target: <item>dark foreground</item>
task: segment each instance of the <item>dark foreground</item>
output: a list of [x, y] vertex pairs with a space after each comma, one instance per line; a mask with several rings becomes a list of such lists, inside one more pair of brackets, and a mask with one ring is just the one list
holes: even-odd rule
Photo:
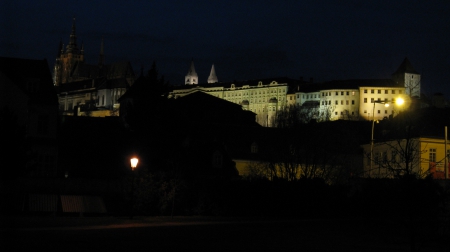
[[[135, 217], [134, 219], [109, 217], [6, 217], [2, 217], [1, 236], [1, 251], [8, 251], [191, 251], [411, 251], [411, 240], [407, 229], [402, 224], [382, 221], [340, 220], [285, 220], [239, 219], [179, 217], [171, 218], [159, 218]], [[418, 251], [449, 251], [450, 245], [441, 239], [425, 236], [414, 238], [414, 248]]]

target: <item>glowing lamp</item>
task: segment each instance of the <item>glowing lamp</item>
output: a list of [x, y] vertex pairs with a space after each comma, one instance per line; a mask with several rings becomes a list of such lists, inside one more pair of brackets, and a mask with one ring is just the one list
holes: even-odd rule
[[403, 98], [400, 98], [396, 99], [395, 103], [398, 105], [403, 105], [405, 101], [404, 100]]
[[131, 158], [130, 161], [132, 170], [133, 170], [137, 167], [138, 161], [138, 159], [136, 158]]

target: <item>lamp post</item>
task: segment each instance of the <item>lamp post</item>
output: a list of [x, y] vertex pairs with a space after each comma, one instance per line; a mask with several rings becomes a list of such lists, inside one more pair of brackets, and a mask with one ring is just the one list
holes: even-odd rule
[[130, 161], [132, 172], [132, 179], [131, 196], [131, 208], [130, 219], [134, 218], [133, 217], [134, 209], [134, 190], [135, 176], [134, 171], [136, 168], [139, 160], [135, 157], [131, 158]]
[[[389, 102], [385, 101], [378, 100], [374, 100], [373, 103], [372, 119], [371, 138], [370, 157], [370, 167], [368, 175], [369, 175], [370, 178], [370, 175], [373, 168], [373, 156], [374, 138], [374, 132], [375, 116], [374, 118], [375, 105], [376, 103], [383, 104], [384, 104], [385, 107], [389, 107]], [[400, 106], [404, 104], [404, 100], [401, 98], [397, 98], [393, 103]]]

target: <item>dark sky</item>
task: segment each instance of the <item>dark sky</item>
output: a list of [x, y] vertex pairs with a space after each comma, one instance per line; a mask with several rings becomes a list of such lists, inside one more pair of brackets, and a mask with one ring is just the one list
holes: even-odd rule
[[323, 1], [277, 0], [273, 1], [243, 0], [223, 0], [196, 1], [168, 0], [162, 1], [140, 0], [64, 1], [59, 0], [43, 1], [3, 0], [0, 4], [0, 56], [40, 59], [46, 58], [52, 68], [60, 39], [68, 44], [73, 15], [76, 17], [77, 39], [79, 45], [84, 42], [86, 62], [97, 64], [102, 35], [105, 43], [105, 59], [107, 63], [129, 59], [138, 75], [141, 64], [147, 71], [154, 60], [159, 70], [173, 85], [182, 85], [192, 58], [201, 82], [205, 82], [214, 63], [219, 81], [227, 81], [276, 77], [309, 78], [313, 77], [315, 82], [327, 81], [336, 79], [377, 78], [389, 78], [407, 56], [415, 69], [422, 74], [422, 91], [426, 94], [442, 92], [450, 99], [450, 0], [436, 1], [357, 1], [349, 0]]

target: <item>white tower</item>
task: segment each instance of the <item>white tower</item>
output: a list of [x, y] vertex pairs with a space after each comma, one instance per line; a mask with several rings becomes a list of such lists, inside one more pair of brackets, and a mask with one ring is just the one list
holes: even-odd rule
[[421, 89], [420, 85], [421, 81], [421, 75], [413, 68], [411, 64], [407, 58], [404, 59], [404, 60], [397, 70], [392, 76], [393, 80], [399, 84], [405, 86], [405, 93], [411, 97], [415, 97], [420, 98]]
[[218, 81], [218, 80], [215, 70], [214, 65], [213, 63], [210, 74], [207, 81], [209, 82], [207, 83], [217, 83]]
[[194, 64], [192, 60], [191, 63], [191, 64], [187, 74], [185, 77], [185, 84], [188, 85], [198, 84], [198, 76], [195, 70]]

